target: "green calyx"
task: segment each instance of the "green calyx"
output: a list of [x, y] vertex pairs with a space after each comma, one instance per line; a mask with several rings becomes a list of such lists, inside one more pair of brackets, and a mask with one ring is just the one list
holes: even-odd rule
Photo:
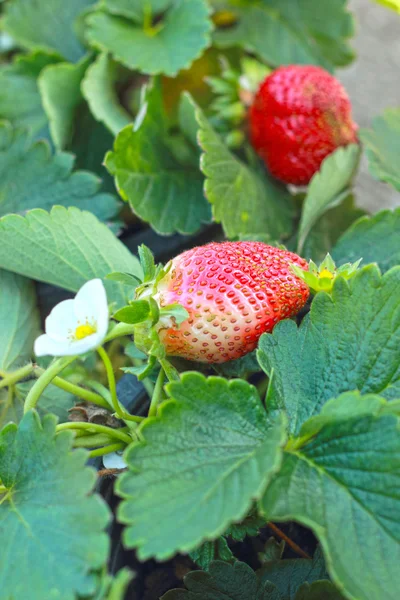
[[[135, 288], [134, 294], [135, 298], [127, 305], [113, 314], [113, 318], [120, 322], [134, 325], [134, 337], [136, 347], [148, 356], [148, 363], [135, 369], [135, 373], [140, 380], [148, 376], [157, 362], [165, 360], [165, 349], [159, 337], [159, 330], [171, 327], [177, 327], [189, 317], [188, 313], [184, 307], [176, 303], [164, 306], [160, 306], [157, 300], [159, 284], [168, 273], [172, 265], [170, 261], [165, 267], [161, 265], [155, 265], [154, 258], [150, 250], [144, 244], [138, 248], [140, 261], [144, 275], [140, 280], [127, 273], [113, 273], [108, 277], [130, 285]], [[133, 372], [131, 367], [128, 372]]]
[[312, 292], [316, 293], [323, 291], [330, 293], [332, 290], [334, 282], [337, 277], [341, 277], [347, 280], [351, 279], [355, 275], [362, 260], [362, 258], [353, 263], [347, 263], [337, 268], [336, 265], [329, 253], [318, 267], [311, 259], [309, 262], [309, 271], [302, 270], [298, 265], [292, 264], [291, 267], [292, 272], [306, 283]]
[[261, 82], [271, 71], [268, 67], [251, 58], [246, 57], [241, 60], [240, 70], [233, 69], [225, 58], [221, 58], [221, 77], [208, 77], [207, 81], [216, 97], [211, 106], [218, 122], [217, 126], [229, 148], [239, 148], [243, 143], [246, 137], [243, 128], [246, 119], [247, 109], [252, 103], [256, 92]]

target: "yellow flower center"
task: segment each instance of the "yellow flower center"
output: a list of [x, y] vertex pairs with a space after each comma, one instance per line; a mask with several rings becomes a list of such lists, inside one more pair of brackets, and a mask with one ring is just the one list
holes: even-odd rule
[[80, 325], [76, 328], [74, 336], [76, 340], [81, 340], [93, 334], [97, 331], [95, 327], [87, 323], [83, 325]]
[[325, 278], [332, 279], [334, 278], [334, 274], [332, 272], [325, 268], [319, 274], [319, 278]]

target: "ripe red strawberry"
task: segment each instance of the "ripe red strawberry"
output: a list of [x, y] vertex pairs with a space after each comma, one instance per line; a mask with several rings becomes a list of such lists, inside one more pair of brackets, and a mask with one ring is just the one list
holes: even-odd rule
[[323, 159], [337, 148], [357, 141], [357, 125], [352, 121], [350, 101], [344, 89], [337, 79], [320, 67], [312, 66], [291, 65], [279, 68], [266, 78], [260, 87], [250, 110], [250, 129], [252, 144], [263, 159], [272, 175], [286, 183], [305, 185], [319, 168]]
[[188, 250], [175, 258], [166, 276], [159, 282], [156, 297], [160, 307], [176, 303], [181, 304], [189, 312], [189, 318], [178, 327], [159, 329], [160, 339], [165, 346], [167, 355], [181, 356], [187, 359], [211, 363], [220, 363], [241, 357], [255, 348], [262, 333], [271, 331], [276, 323], [297, 313], [307, 301], [309, 290], [306, 284], [292, 273], [290, 265], [294, 263], [307, 270], [307, 262], [295, 254], [257, 242], [225, 242], [210, 244]]

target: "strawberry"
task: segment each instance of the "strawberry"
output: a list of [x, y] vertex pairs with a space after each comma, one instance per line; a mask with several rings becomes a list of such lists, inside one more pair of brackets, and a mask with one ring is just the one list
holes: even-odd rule
[[[186, 251], [173, 259], [162, 276], [150, 290], [160, 309], [160, 319], [156, 326], [159, 337], [167, 355], [178, 356], [192, 360], [211, 363], [220, 363], [241, 357], [255, 348], [262, 333], [271, 331], [276, 323], [297, 313], [306, 302], [309, 294], [308, 286], [290, 270], [291, 263], [307, 270], [307, 262], [295, 254], [260, 242], [232, 242], [212, 243]], [[162, 318], [163, 311], [167, 314], [168, 307], [178, 305], [182, 305], [187, 312], [178, 327], [173, 318]], [[140, 345], [140, 338], [149, 333], [146, 325], [139, 325], [134, 341]], [[138, 299], [149, 297], [149, 289], [144, 287]]]
[[250, 111], [250, 130], [252, 144], [263, 159], [272, 175], [286, 183], [306, 185], [320, 166], [323, 159], [337, 148], [357, 141], [357, 125], [352, 121], [350, 101], [344, 89], [337, 79], [320, 67], [312, 66], [291, 65], [279, 68], [265, 78], [256, 95]]

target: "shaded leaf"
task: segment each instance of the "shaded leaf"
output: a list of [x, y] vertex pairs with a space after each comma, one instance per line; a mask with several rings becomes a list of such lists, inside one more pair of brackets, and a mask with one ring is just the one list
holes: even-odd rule
[[381, 276], [376, 266], [372, 265], [361, 270], [349, 281], [339, 278], [334, 283], [332, 296], [322, 292], [317, 294], [311, 306], [311, 310], [299, 328], [290, 319], [276, 325], [272, 334], [264, 334], [260, 339], [258, 353], [259, 362], [266, 373], [273, 373], [269, 391], [270, 406], [284, 408], [289, 417], [289, 429], [296, 434], [306, 419], [319, 412], [328, 400], [347, 390], [359, 390], [363, 393], [376, 393], [390, 399], [400, 398], [400, 354], [398, 350], [400, 342], [399, 312], [400, 294], [400, 268], [395, 268]]
[[203, 570], [207, 570], [212, 562], [216, 560], [222, 560], [227, 562], [231, 562], [236, 560], [224, 537], [221, 536], [213, 541], [206, 541], [198, 548], [189, 553], [190, 558]]
[[224, 48], [237, 45], [256, 54], [272, 66], [278, 66], [282, 64], [316, 64], [332, 70], [335, 65], [345, 66], [354, 58], [354, 53], [347, 41], [353, 34], [354, 30], [352, 18], [346, 9], [346, 2], [342, 0], [332, 0], [328, 3], [318, 3], [313, 0], [265, 0], [261, 3], [248, 6], [229, 6], [229, 10], [236, 16], [237, 22], [230, 27], [218, 30], [215, 35], [215, 41], [218, 46]]
[[221, 378], [212, 377], [208, 379], [197, 373], [184, 373], [180, 381], [169, 384], [167, 388], [173, 401], [165, 402], [159, 411], [159, 418], [148, 421], [140, 430], [144, 441], [131, 446], [125, 457], [130, 470], [118, 480], [117, 492], [125, 498], [119, 509], [119, 519], [127, 525], [124, 537], [127, 547], [136, 547], [141, 560], [153, 556], [163, 560], [178, 551], [187, 552], [198, 546], [201, 541], [218, 537], [231, 522], [239, 520], [248, 512], [253, 499], [260, 496], [273, 472], [280, 466], [280, 447], [284, 442], [282, 417], [270, 422], [261, 404], [255, 388], [240, 380], [229, 382]]
[[14, 125], [28, 128], [35, 138], [50, 138], [48, 126], [48, 119], [43, 107], [38, 85], [38, 77], [44, 67], [59, 62], [59, 57], [40, 52], [36, 52], [28, 55], [17, 55], [13, 62], [9, 64], [0, 65], [0, 119], [6, 119]]
[[347, 197], [349, 192], [348, 187], [354, 174], [358, 164], [360, 153], [359, 145], [353, 144], [346, 147], [341, 147], [325, 158], [321, 165], [320, 170], [312, 177], [302, 209], [302, 214], [299, 226], [298, 241], [298, 253], [302, 251], [306, 239], [313, 227], [326, 211], [339, 205]]
[[48, 117], [50, 130], [53, 142], [58, 149], [63, 149], [71, 141], [76, 110], [82, 100], [82, 95], [80, 89], [80, 85], [88, 65], [89, 61], [86, 56], [78, 64], [60, 63], [48, 66], [43, 69], [39, 76], [38, 83], [44, 109]]
[[[100, 223], [93, 214], [73, 208], [68, 209], [58, 206], [52, 209], [50, 213], [40, 209], [29, 211], [25, 217], [10, 215], [0, 219], [0, 267], [23, 275], [76, 292], [87, 281], [96, 277], [104, 278], [108, 273], [118, 270], [135, 273], [140, 277], [140, 267], [138, 261], [104, 224]], [[115, 282], [104, 280], [109, 302], [114, 302], [125, 306], [130, 289]]]
[[210, 44], [210, 33], [212, 26], [209, 16], [209, 10], [205, 0], [175, 0], [164, 15], [160, 23], [146, 28], [135, 23], [103, 11], [96, 11], [87, 18], [88, 29], [87, 36], [90, 43], [97, 49], [110, 52], [115, 59], [131, 69], [153, 75], [162, 73], [169, 76], [175, 76], [181, 69], [188, 68], [191, 64]]
[[189, 573], [184, 579], [186, 590], [172, 590], [163, 595], [161, 600], [281, 600], [281, 596], [273, 584], [268, 583], [262, 583], [256, 576], [253, 570], [245, 563], [237, 561], [233, 565], [220, 561], [216, 561], [211, 564], [208, 572], [200, 571], [194, 571]]
[[3, 598], [41, 600], [55, 596], [68, 600], [73, 600], [77, 594], [88, 594], [94, 592], [95, 579], [89, 570], [101, 568], [106, 562], [109, 544], [104, 529], [109, 519], [108, 509], [98, 496], [90, 495], [95, 479], [95, 472], [84, 466], [87, 459], [87, 453], [79, 450], [71, 453], [72, 435], [69, 431], [55, 435], [56, 418], [50, 415], [44, 417], [42, 423], [35, 412], [28, 412], [18, 427], [12, 424], [5, 427], [0, 434], [0, 477], [4, 486], [8, 489], [0, 504], [0, 530], [2, 542], [0, 549], [0, 587]]
[[362, 129], [360, 132], [360, 138], [366, 148], [366, 153], [369, 160], [369, 168], [372, 175], [378, 180], [386, 182], [393, 186], [396, 190], [400, 191], [400, 178], [398, 166], [400, 159], [400, 108], [384, 110], [383, 115], [374, 119], [372, 125], [372, 129]]
[[87, 71], [82, 84], [82, 92], [89, 105], [91, 111], [94, 117], [101, 122], [115, 135], [124, 127], [132, 121], [132, 117], [122, 106], [119, 101], [114, 85], [118, 79], [120, 70], [119, 66], [110, 59], [105, 52], [98, 56], [95, 62], [91, 65]]
[[33, 143], [27, 131], [14, 129], [6, 123], [0, 124], [0, 215], [12, 213], [23, 213], [33, 208], [49, 209], [54, 205], [74, 206], [91, 211], [100, 219], [107, 221], [115, 216], [119, 207], [115, 197], [109, 194], [99, 193], [100, 180], [89, 172], [79, 171], [72, 172], [74, 164], [74, 158], [72, 154], [59, 152], [52, 155], [49, 145], [43, 141]]
[[75, 29], [77, 17], [95, 1], [93, 0], [47, 0], [38, 2], [37, 0], [11, 0], [6, 3], [2, 25], [4, 29], [25, 48], [55, 51], [69, 61], [76, 62], [82, 57], [85, 51], [81, 43], [77, 37]]
[[117, 188], [123, 199], [128, 200], [134, 211], [140, 218], [150, 223], [154, 230], [162, 234], [183, 233], [193, 233], [200, 228], [202, 223], [210, 221], [210, 208], [203, 194], [203, 178], [197, 167], [190, 167], [177, 161], [169, 147], [167, 119], [163, 109], [160, 85], [153, 84], [146, 92], [141, 110], [133, 126], [126, 127], [117, 136], [113, 150], [106, 155], [106, 167], [115, 178]]
[[331, 252], [334, 259], [339, 265], [343, 263], [355, 261], [355, 257], [363, 259], [362, 264], [374, 263], [378, 264], [382, 272], [385, 272], [392, 267], [400, 264], [400, 247], [399, 243], [400, 235], [400, 208], [393, 211], [385, 210], [378, 213], [370, 217], [365, 216], [356, 221], [341, 237]]

